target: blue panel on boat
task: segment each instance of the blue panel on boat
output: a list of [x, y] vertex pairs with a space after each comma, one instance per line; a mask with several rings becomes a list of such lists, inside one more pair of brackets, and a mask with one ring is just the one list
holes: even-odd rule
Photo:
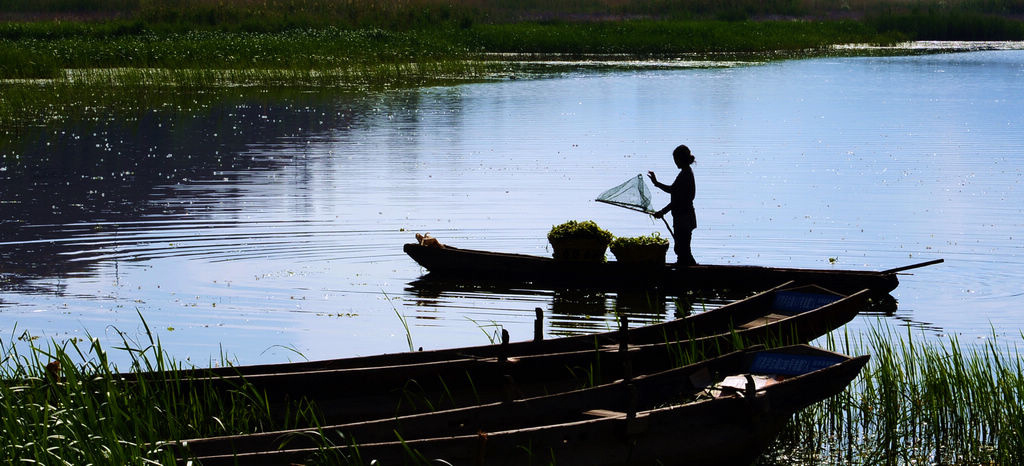
[[779, 291], [774, 294], [773, 309], [790, 315], [815, 309], [841, 299], [841, 297], [833, 294], [812, 293], [795, 291]]
[[783, 353], [766, 353], [757, 353], [750, 367], [750, 373], [761, 374], [794, 375], [804, 374], [828, 367], [843, 361], [843, 358], [824, 355], [802, 355]]

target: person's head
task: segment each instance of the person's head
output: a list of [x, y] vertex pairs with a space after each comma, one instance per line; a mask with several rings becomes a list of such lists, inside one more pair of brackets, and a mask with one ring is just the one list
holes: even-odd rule
[[685, 145], [678, 145], [673, 152], [673, 157], [675, 162], [677, 166], [681, 169], [686, 166], [691, 164], [695, 161], [695, 157], [692, 156], [689, 148]]

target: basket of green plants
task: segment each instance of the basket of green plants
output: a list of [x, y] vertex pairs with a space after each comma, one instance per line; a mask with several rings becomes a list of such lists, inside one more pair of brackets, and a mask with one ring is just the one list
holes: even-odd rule
[[547, 236], [553, 250], [553, 257], [560, 261], [585, 262], [604, 262], [606, 249], [614, 237], [611, 233], [601, 228], [592, 220], [580, 221], [571, 220], [552, 227]]
[[667, 250], [669, 245], [669, 241], [661, 237], [659, 233], [655, 232], [650, 235], [631, 237], [623, 237], [615, 238], [610, 244], [610, 249], [620, 263], [638, 264], [664, 264]]

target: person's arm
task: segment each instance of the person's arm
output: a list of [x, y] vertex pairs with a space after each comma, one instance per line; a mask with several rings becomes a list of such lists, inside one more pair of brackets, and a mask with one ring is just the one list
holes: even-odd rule
[[671, 193], [671, 186], [657, 181], [655, 173], [649, 170], [648, 175], [654, 186], [666, 192]]
[[671, 211], [672, 204], [671, 202], [662, 209], [652, 214], [654, 217], [659, 219], [664, 217], [665, 214]]

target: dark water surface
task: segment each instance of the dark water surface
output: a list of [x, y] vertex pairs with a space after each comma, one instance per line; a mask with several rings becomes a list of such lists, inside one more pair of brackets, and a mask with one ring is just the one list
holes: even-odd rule
[[[500, 324], [516, 339], [530, 338], [535, 307], [544, 309], [548, 336], [610, 328], [618, 309], [640, 322], [672, 318], [683, 303], [674, 297], [624, 293], [427, 286], [417, 281], [423, 271], [400, 250], [418, 232], [429, 232], [443, 242], [462, 247], [548, 255], [547, 229], [568, 219], [592, 219], [619, 236], [664, 232], [661, 224], [641, 214], [593, 202], [600, 192], [649, 169], [670, 181], [675, 172], [669, 152], [679, 143], [689, 144], [696, 157], [698, 229], [692, 242], [698, 262], [879, 270], [939, 258], [946, 263], [914, 271], [893, 294], [900, 303], [891, 323], [908, 323], [930, 335], [958, 334], [963, 342], [996, 335], [1019, 338], [1024, 321], [1024, 51], [1009, 50], [904, 57], [813, 59], [719, 68], [606, 71], [586, 69], [539, 79], [343, 96], [227, 101], [191, 113], [159, 108], [135, 118], [55, 123], [29, 130], [5, 146], [0, 179], [0, 340], [40, 337], [40, 341], [95, 337], [110, 345], [125, 335], [146, 344], [141, 316], [175, 358], [204, 364], [225, 354], [242, 363], [324, 358], [406, 350], [409, 344], [399, 313], [406, 317], [414, 346], [432, 348], [484, 343]], [[854, 332], [874, 324], [878, 316], [866, 316], [849, 325]], [[657, 192], [658, 208], [669, 200]]]

